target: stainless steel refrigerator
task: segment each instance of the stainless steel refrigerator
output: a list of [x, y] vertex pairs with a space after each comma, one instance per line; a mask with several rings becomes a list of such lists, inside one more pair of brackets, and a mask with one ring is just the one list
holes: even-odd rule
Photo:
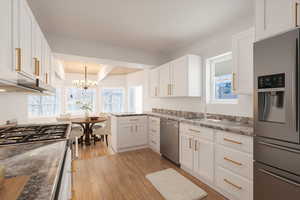
[[300, 115], [299, 111], [300, 105], [300, 62], [299, 57], [300, 49], [300, 32], [298, 28], [290, 31], [255, 43], [254, 46], [254, 131], [255, 135], [254, 140], [254, 200], [293, 200], [300, 199], [300, 136], [299, 131], [300, 127]]

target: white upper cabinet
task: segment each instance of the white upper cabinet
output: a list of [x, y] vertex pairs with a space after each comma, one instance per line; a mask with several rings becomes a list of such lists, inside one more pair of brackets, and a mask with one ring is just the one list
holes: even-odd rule
[[233, 54], [233, 92], [237, 94], [251, 95], [253, 92], [253, 49], [254, 37], [255, 33], [254, 28], [250, 29], [240, 33], [233, 36], [233, 42], [232, 46]]
[[160, 83], [159, 87], [160, 97], [164, 97], [171, 96], [171, 71], [171, 67], [170, 62], [159, 67], [159, 83]]
[[256, 0], [255, 3], [256, 3], [255, 7], [256, 11], [256, 41], [269, 37], [299, 26], [300, 22], [299, 17], [300, 13], [299, 12], [300, 0]]
[[0, 3], [0, 24], [1, 28], [0, 35], [0, 79], [5, 78], [11, 79], [15, 79], [16, 77], [15, 69], [13, 68], [12, 55], [13, 50], [12, 49], [12, 17], [13, 1], [11, 0], [1, 0]]
[[[187, 55], [163, 65], [159, 67], [159, 96], [162, 97], [197, 97], [201, 96], [201, 60], [199, 56], [191, 55]], [[150, 78], [150, 81], [155, 80], [155, 79]], [[150, 85], [154, 85], [151, 82]]]
[[150, 70], [150, 93], [151, 97], [158, 97], [159, 95], [159, 84], [160, 86], [159, 79], [160, 81], [159, 76], [159, 69], [157, 68]]
[[51, 51], [47, 42], [26, 0], [1, 0], [0, 5], [0, 24], [2, 28], [0, 34], [0, 79], [14, 80], [23, 76], [18, 76], [18, 73], [31, 79], [40, 78], [44, 80], [50, 79], [47, 74], [51, 74], [52, 67], [51, 66]]
[[27, 3], [28, 2], [24, 0], [20, 0], [22, 1], [19, 1], [19, 11], [15, 11], [19, 13], [18, 24], [18, 29], [17, 33], [18, 37], [14, 39], [18, 40], [15, 42], [16, 56], [21, 58], [21, 61], [20, 68], [16, 70], [18, 71], [25, 75], [29, 77], [34, 77], [34, 65], [32, 51], [33, 45], [32, 47], [33, 41], [32, 43], [33, 36], [32, 32], [34, 24], [34, 19], [30, 9]]

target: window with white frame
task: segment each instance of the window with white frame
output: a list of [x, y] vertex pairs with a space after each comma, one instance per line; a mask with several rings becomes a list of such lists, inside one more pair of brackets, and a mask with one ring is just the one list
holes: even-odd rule
[[141, 113], [143, 110], [143, 87], [141, 86], [131, 86], [133, 87], [129, 87], [128, 92], [128, 112]]
[[123, 88], [103, 88], [102, 91], [102, 103], [103, 101], [102, 108], [103, 112], [108, 113], [115, 113], [124, 112], [124, 99], [125, 93]]
[[57, 87], [55, 94], [56, 95], [50, 96], [30, 95], [28, 97], [28, 114], [29, 118], [46, 117], [54, 117], [59, 115], [61, 108], [60, 102], [61, 98], [61, 89], [58, 89]]
[[233, 65], [232, 54], [233, 53], [229, 52], [218, 56], [207, 59], [206, 63], [207, 67], [206, 75], [207, 79], [206, 84], [207, 82], [207, 100], [211, 103], [237, 103], [237, 95], [233, 93], [232, 88], [233, 79], [232, 78]]
[[76, 114], [82, 114], [85, 112], [82, 108], [81, 109], [82, 105], [88, 106], [91, 110], [90, 111], [91, 113], [95, 113], [96, 107], [96, 89], [92, 88], [92, 89], [70, 88], [67, 88], [66, 91], [67, 98], [66, 101], [66, 111], [67, 113]]

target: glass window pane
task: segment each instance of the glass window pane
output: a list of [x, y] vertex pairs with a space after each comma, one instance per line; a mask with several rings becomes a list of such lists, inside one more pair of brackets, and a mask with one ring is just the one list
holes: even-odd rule
[[53, 117], [58, 115], [60, 111], [60, 89], [56, 89], [55, 95], [51, 96], [46, 96], [32, 95], [28, 96], [28, 113], [29, 117]]
[[124, 96], [124, 90], [121, 88], [103, 88], [102, 90], [103, 108], [103, 112], [115, 112], [113, 113], [123, 112]]
[[67, 109], [66, 107], [67, 112], [75, 114], [80, 114], [84, 113], [86, 109], [90, 109], [89, 111], [93, 113], [95, 112], [96, 98], [96, 89], [86, 89], [74, 88], [67, 88]]

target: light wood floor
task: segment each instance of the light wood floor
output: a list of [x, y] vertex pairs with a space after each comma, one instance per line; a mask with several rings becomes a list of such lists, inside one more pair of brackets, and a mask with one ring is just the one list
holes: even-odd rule
[[162, 200], [164, 199], [160, 194], [145, 177], [146, 174], [168, 168], [173, 168], [203, 189], [209, 194], [205, 200], [225, 200], [225, 198], [213, 190], [174, 165], [168, 161], [162, 158], [156, 153], [149, 149], [145, 149], [122, 153], [114, 154], [112, 150], [106, 148], [105, 144], [99, 141], [96, 146], [83, 147], [79, 149], [79, 159], [74, 161], [73, 162], [73, 200]]

